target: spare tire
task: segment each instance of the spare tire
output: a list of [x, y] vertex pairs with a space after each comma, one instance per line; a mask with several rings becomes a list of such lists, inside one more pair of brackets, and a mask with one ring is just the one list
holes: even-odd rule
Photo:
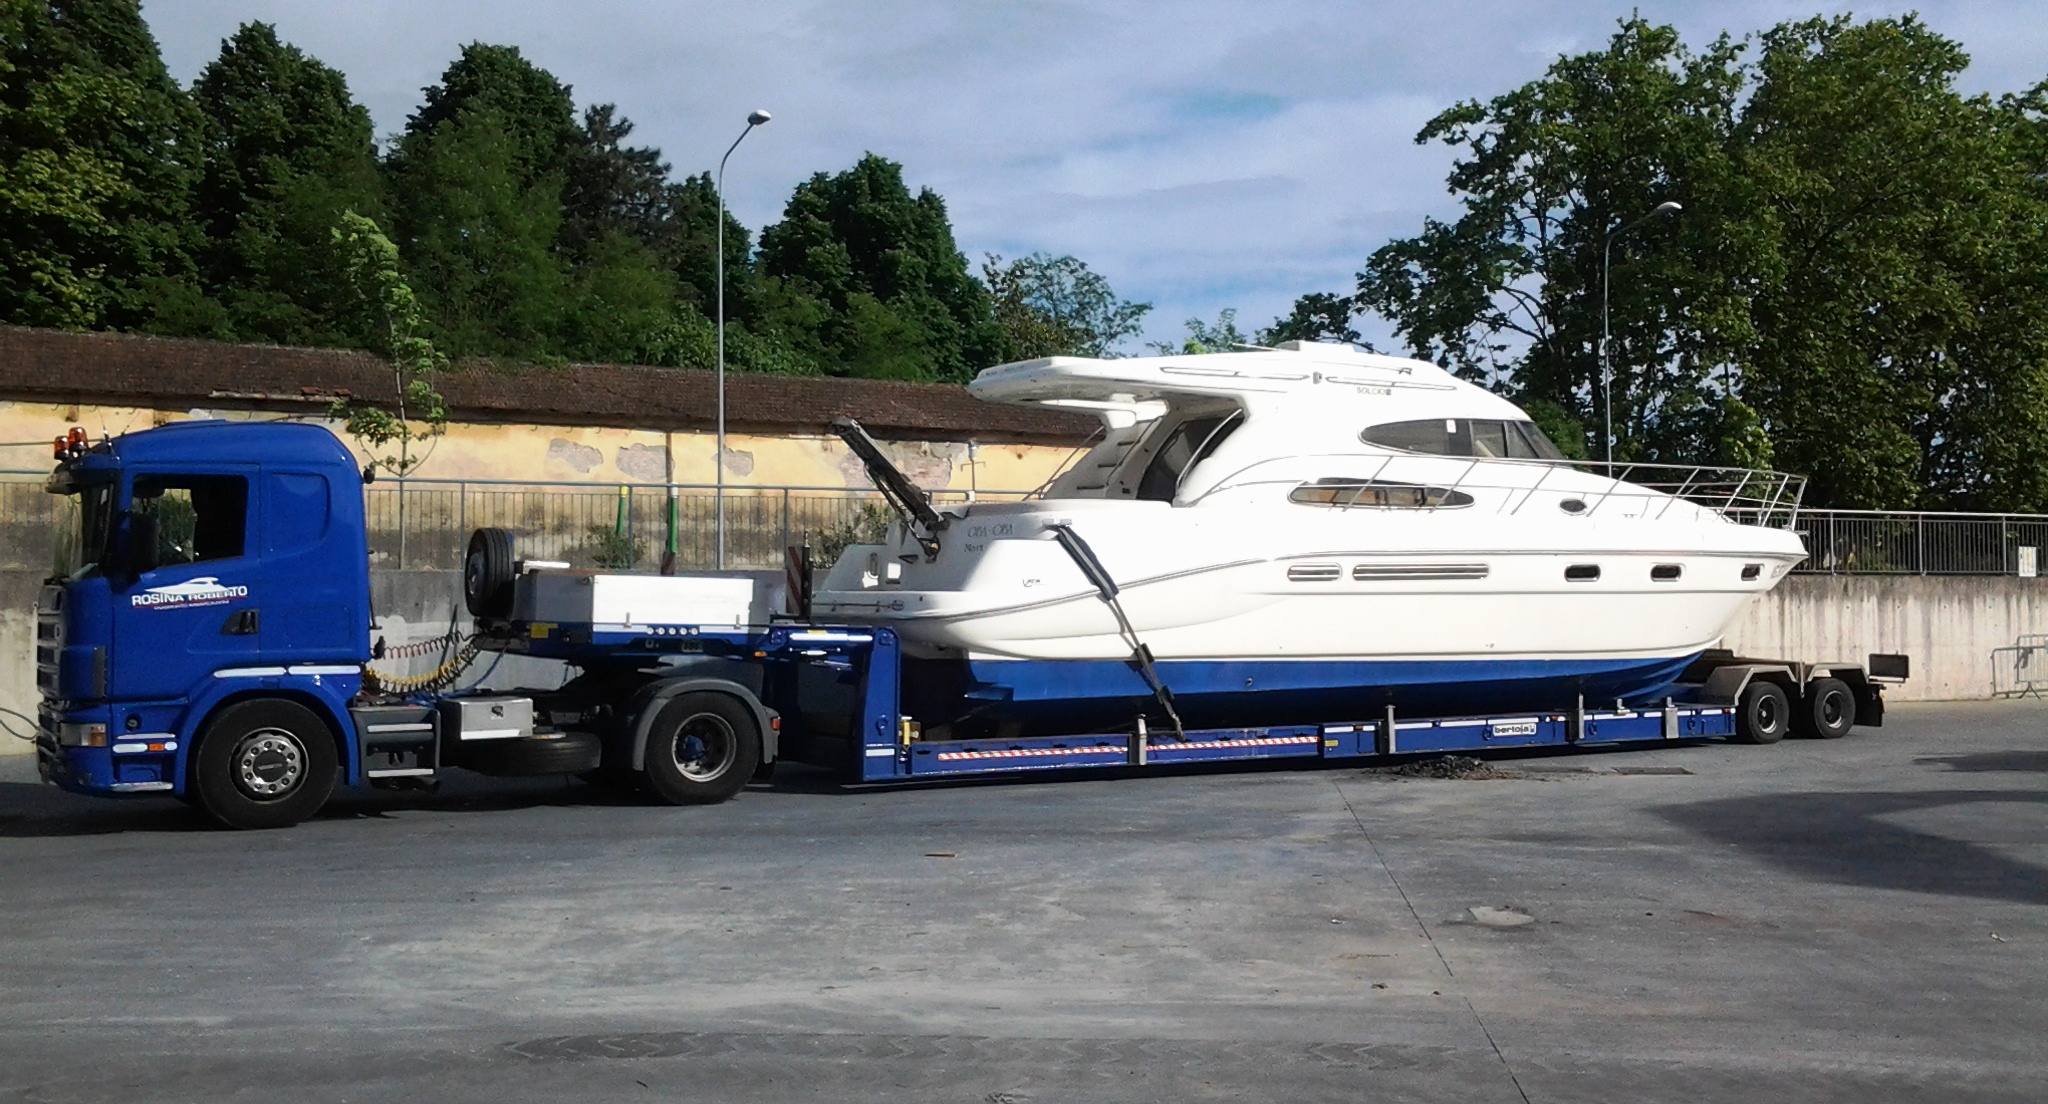
[[602, 757], [602, 745], [598, 736], [592, 733], [568, 731], [517, 738], [480, 741], [464, 746], [459, 762], [462, 767], [482, 774], [501, 777], [514, 777], [559, 774], [578, 774], [599, 769]]
[[473, 617], [503, 620], [510, 615], [513, 601], [514, 559], [514, 539], [512, 533], [502, 528], [481, 528], [474, 531], [469, 541], [464, 563], [463, 586], [466, 606]]

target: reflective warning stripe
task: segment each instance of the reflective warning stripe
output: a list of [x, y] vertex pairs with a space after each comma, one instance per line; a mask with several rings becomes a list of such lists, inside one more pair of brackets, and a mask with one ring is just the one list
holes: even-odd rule
[[1168, 741], [1151, 744], [1150, 750], [1155, 753], [1202, 749], [1225, 749], [1245, 747], [1311, 745], [1320, 742], [1317, 734], [1307, 734], [1302, 736], [1197, 742], [1176, 742]]
[[[1060, 756], [1076, 754], [1127, 754], [1127, 748], [1115, 745], [1100, 745], [1087, 747], [949, 751], [937, 753], [933, 758], [942, 761]], [[1299, 736], [1191, 742], [1160, 741], [1148, 745], [1151, 754], [1200, 750], [1221, 750], [1255, 747], [1316, 745], [1321, 737], [1312, 733]]]

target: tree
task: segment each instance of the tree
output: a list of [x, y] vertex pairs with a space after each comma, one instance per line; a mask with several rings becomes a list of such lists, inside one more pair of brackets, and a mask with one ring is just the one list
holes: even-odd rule
[[903, 183], [901, 165], [869, 153], [845, 173], [817, 174], [796, 188], [780, 222], [762, 231], [760, 263], [764, 275], [781, 286], [761, 290], [757, 314], [761, 330], [813, 355], [835, 372], [893, 378], [965, 380], [981, 368], [1008, 358], [1003, 331], [994, 323], [987, 290], [971, 275], [953, 237], [943, 200], [928, 188], [913, 197]]
[[11, 323], [76, 328], [121, 328], [145, 324], [160, 288], [189, 281], [193, 233], [188, 213], [193, 174], [195, 117], [187, 100], [168, 74], [134, 0], [0, 0], [0, 317]]
[[425, 102], [410, 118], [395, 155], [401, 163], [410, 153], [412, 139], [432, 134], [444, 125], [479, 112], [493, 112], [503, 132], [509, 163], [521, 184], [529, 187], [550, 179], [558, 190], [570, 172], [570, 164], [586, 137], [577, 130], [571, 89], [544, 70], [525, 59], [518, 47], [472, 43], [463, 47], [458, 58], [444, 71], [439, 82], [424, 90]]
[[995, 320], [1007, 335], [1014, 356], [1025, 358], [1057, 356], [1110, 357], [1124, 340], [1142, 332], [1142, 320], [1152, 305], [1118, 299], [1106, 280], [1072, 255], [1053, 256], [1040, 252], [1006, 262], [999, 254], [987, 254], [982, 267], [983, 279], [990, 292]]
[[559, 178], [548, 174], [534, 181], [522, 168], [516, 141], [498, 111], [482, 108], [448, 119], [431, 130], [405, 136], [404, 157], [393, 183], [394, 207], [403, 237], [402, 253], [414, 276], [419, 298], [440, 342], [452, 355], [527, 358], [553, 354], [575, 298], [571, 275], [554, 250], [562, 219]]
[[1237, 328], [1235, 308], [1220, 311], [1214, 324], [1205, 323], [1199, 318], [1188, 318], [1184, 324], [1189, 335], [1179, 344], [1171, 342], [1152, 342], [1147, 345], [1159, 355], [1195, 355], [1241, 351], [1241, 347], [1252, 346], [1253, 342]]
[[1277, 320], [1269, 327], [1258, 332], [1258, 344], [1272, 346], [1287, 341], [1334, 342], [1360, 345], [1372, 352], [1371, 347], [1351, 324], [1356, 306], [1352, 298], [1328, 293], [1309, 293], [1297, 298], [1290, 314]]
[[[329, 412], [372, 456], [367, 473], [380, 469], [403, 477], [427, 458], [413, 453], [415, 445], [440, 433], [446, 421], [446, 406], [434, 383], [436, 374], [447, 361], [424, 334], [425, 316], [402, 271], [398, 250], [372, 219], [345, 210], [332, 232], [330, 244], [337, 266], [345, 273], [353, 299], [348, 305], [363, 321], [375, 349], [391, 361], [394, 377], [393, 412], [373, 403], [351, 398], [336, 402]], [[392, 445], [398, 446], [396, 454], [379, 454]]]
[[1735, 177], [1726, 164], [1735, 106], [1742, 84], [1738, 46], [1723, 37], [1695, 55], [1672, 30], [1636, 18], [1624, 21], [1605, 51], [1558, 59], [1542, 78], [1488, 101], [1458, 104], [1430, 121], [1416, 139], [1463, 147], [1448, 182], [1465, 211], [1454, 223], [1426, 220], [1421, 234], [1375, 250], [1359, 277], [1358, 304], [1389, 319], [1416, 354], [1560, 413], [1556, 424], [1598, 427], [1602, 421], [1599, 358], [1601, 267], [1608, 234], [1665, 200], [1683, 201], [1690, 214], [1677, 224], [1647, 226], [1614, 245], [1613, 292], [1616, 456], [1678, 459], [1697, 445], [1702, 412], [1717, 409], [1712, 377], [1748, 339], [1739, 286], [1719, 277], [1743, 243], [1719, 235], [1718, 193]]
[[[2048, 323], [2037, 306], [2048, 287], [2048, 204], [2040, 91], [1999, 101], [1961, 96], [1954, 80], [1968, 62], [1961, 49], [1911, 17], [1857, 22], [1846, 17], [1780, 24], [1741, 47], [1724, 38], [1695, 55], [1668, 29], [1629, 19], [1603, 52], [1558, 60], [1544, 77], [1485, 104], [1462, 104], [1432, 121], [1419, 137], [1464, 147], [1450, 179], [1466, 213], [1376, 251], [1360, 275], [1359, 302], [1389, 318], [1413, 349], [1513, 394], [1561, 442], [1573, 426], [1599, 427], [1598, 344], [1602, 250], [1612, 238], [1616, 455], [1749, 466], [1774, 462], [1812, 474], [1808, 501], [1827, 506], [2029, 509], [2048, 506]], [[1683, 219], [1614, 233], [1665, 198], [1685, 203]]]
[[336, 263], [331, 234], [344, 210], [377, 217], [383, 205], [368, 111], [351, 99], [344, 76], [278, 39], [273, 26], [254, 22], [243, 25], [196, 81], [191, 94], [203, 118], [203, 163], [195, 213], [208, 241], [200, 252], [200, 285], [219, 308], [220, 337], [292, 344], [356, 344], [368, 338], [344, 328], [344, 304], [353, 293]]
[[1744, 364], [1745, 389], [1787, 464], [1811, 474], [1819, 501], [1891, 508], [1940, 505], [1993, 509], [2033, 509], [2048, 505], [2048, 473], [2040, 459], [2048, 427], [2048, 324], [2039, 311], [2048, 276], [2041, 166], [2023, 105], [1961, 96], [1953, 83], [1969, 61], [1960, 47], [1911, 18], [1856, 23], [1844, 18], [1786, 23], [1762, 36], [1755, 91], [1741, 121], [1741, 171], [1755, 198], [1731, 231], [1758, 242], [1751, 308], [1755, 338]]

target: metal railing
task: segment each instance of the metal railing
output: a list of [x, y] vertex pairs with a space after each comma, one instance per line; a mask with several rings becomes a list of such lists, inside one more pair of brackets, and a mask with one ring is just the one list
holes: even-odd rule
[[[1589, 517], [1664, 519], [1683, 502], [1741, 524], [1786, 529], [1795, 525], [1806, 478], [1767, 470], [1629, 463], [1567, 462], [1496, 457], [1450, 457], [1437, 455], [1375, 452], [1289, 455], [1258, 460], [1228, 474], [1194, 496], [1194, 502], [1249, 487], [1408, 488], [1422, 493], [1416, 504], [1359, 494], [1324, 503], [1346, 508], [1378, 504], [1427, 509], [1473, 508], [1512, 515], [1535, 503], [1566, 508]], [[1599, 475], [1603, 482], [1573, 484], [1570, 475]], [[1492, 492], [1476, 500], [1473, 491]]]
[[2008, 575], [2034, 576], [2043, 571], [2044, 549], [2048, 549], [2048, 515], [1968, 513], [1896, 512], [1808, 509], [1799, 514], [1795, 526], [1808, 548], [1808, 559], [1795, 570], [1811, 574]]

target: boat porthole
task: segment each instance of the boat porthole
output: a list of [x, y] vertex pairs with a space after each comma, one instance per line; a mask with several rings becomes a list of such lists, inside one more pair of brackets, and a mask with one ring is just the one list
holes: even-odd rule
[[1745, 564], [1742, 569], [1741, 578], [1744, 581], [1757, 581], [1760, 577], [1762, 568], [1762, 564]]
[[1659, 564], [1652, 567], [1651, 580], [1666, 582], [1678, 580], [1682, 573], [1682, 566], [1675, 564]]
[[1569, 582], [1581, 582], [1596, 581], [1600, 578], [1601, 570], [1597, 564], [1576, 564], [1565, 567], [1564, 577]]
[[1577, 515], [1585, 512], [1588, 507], [1584, 501], [1576, 498], [1569, 498], [1560, 501], [1559, 508], [1564, 512], [1571, 515]]

